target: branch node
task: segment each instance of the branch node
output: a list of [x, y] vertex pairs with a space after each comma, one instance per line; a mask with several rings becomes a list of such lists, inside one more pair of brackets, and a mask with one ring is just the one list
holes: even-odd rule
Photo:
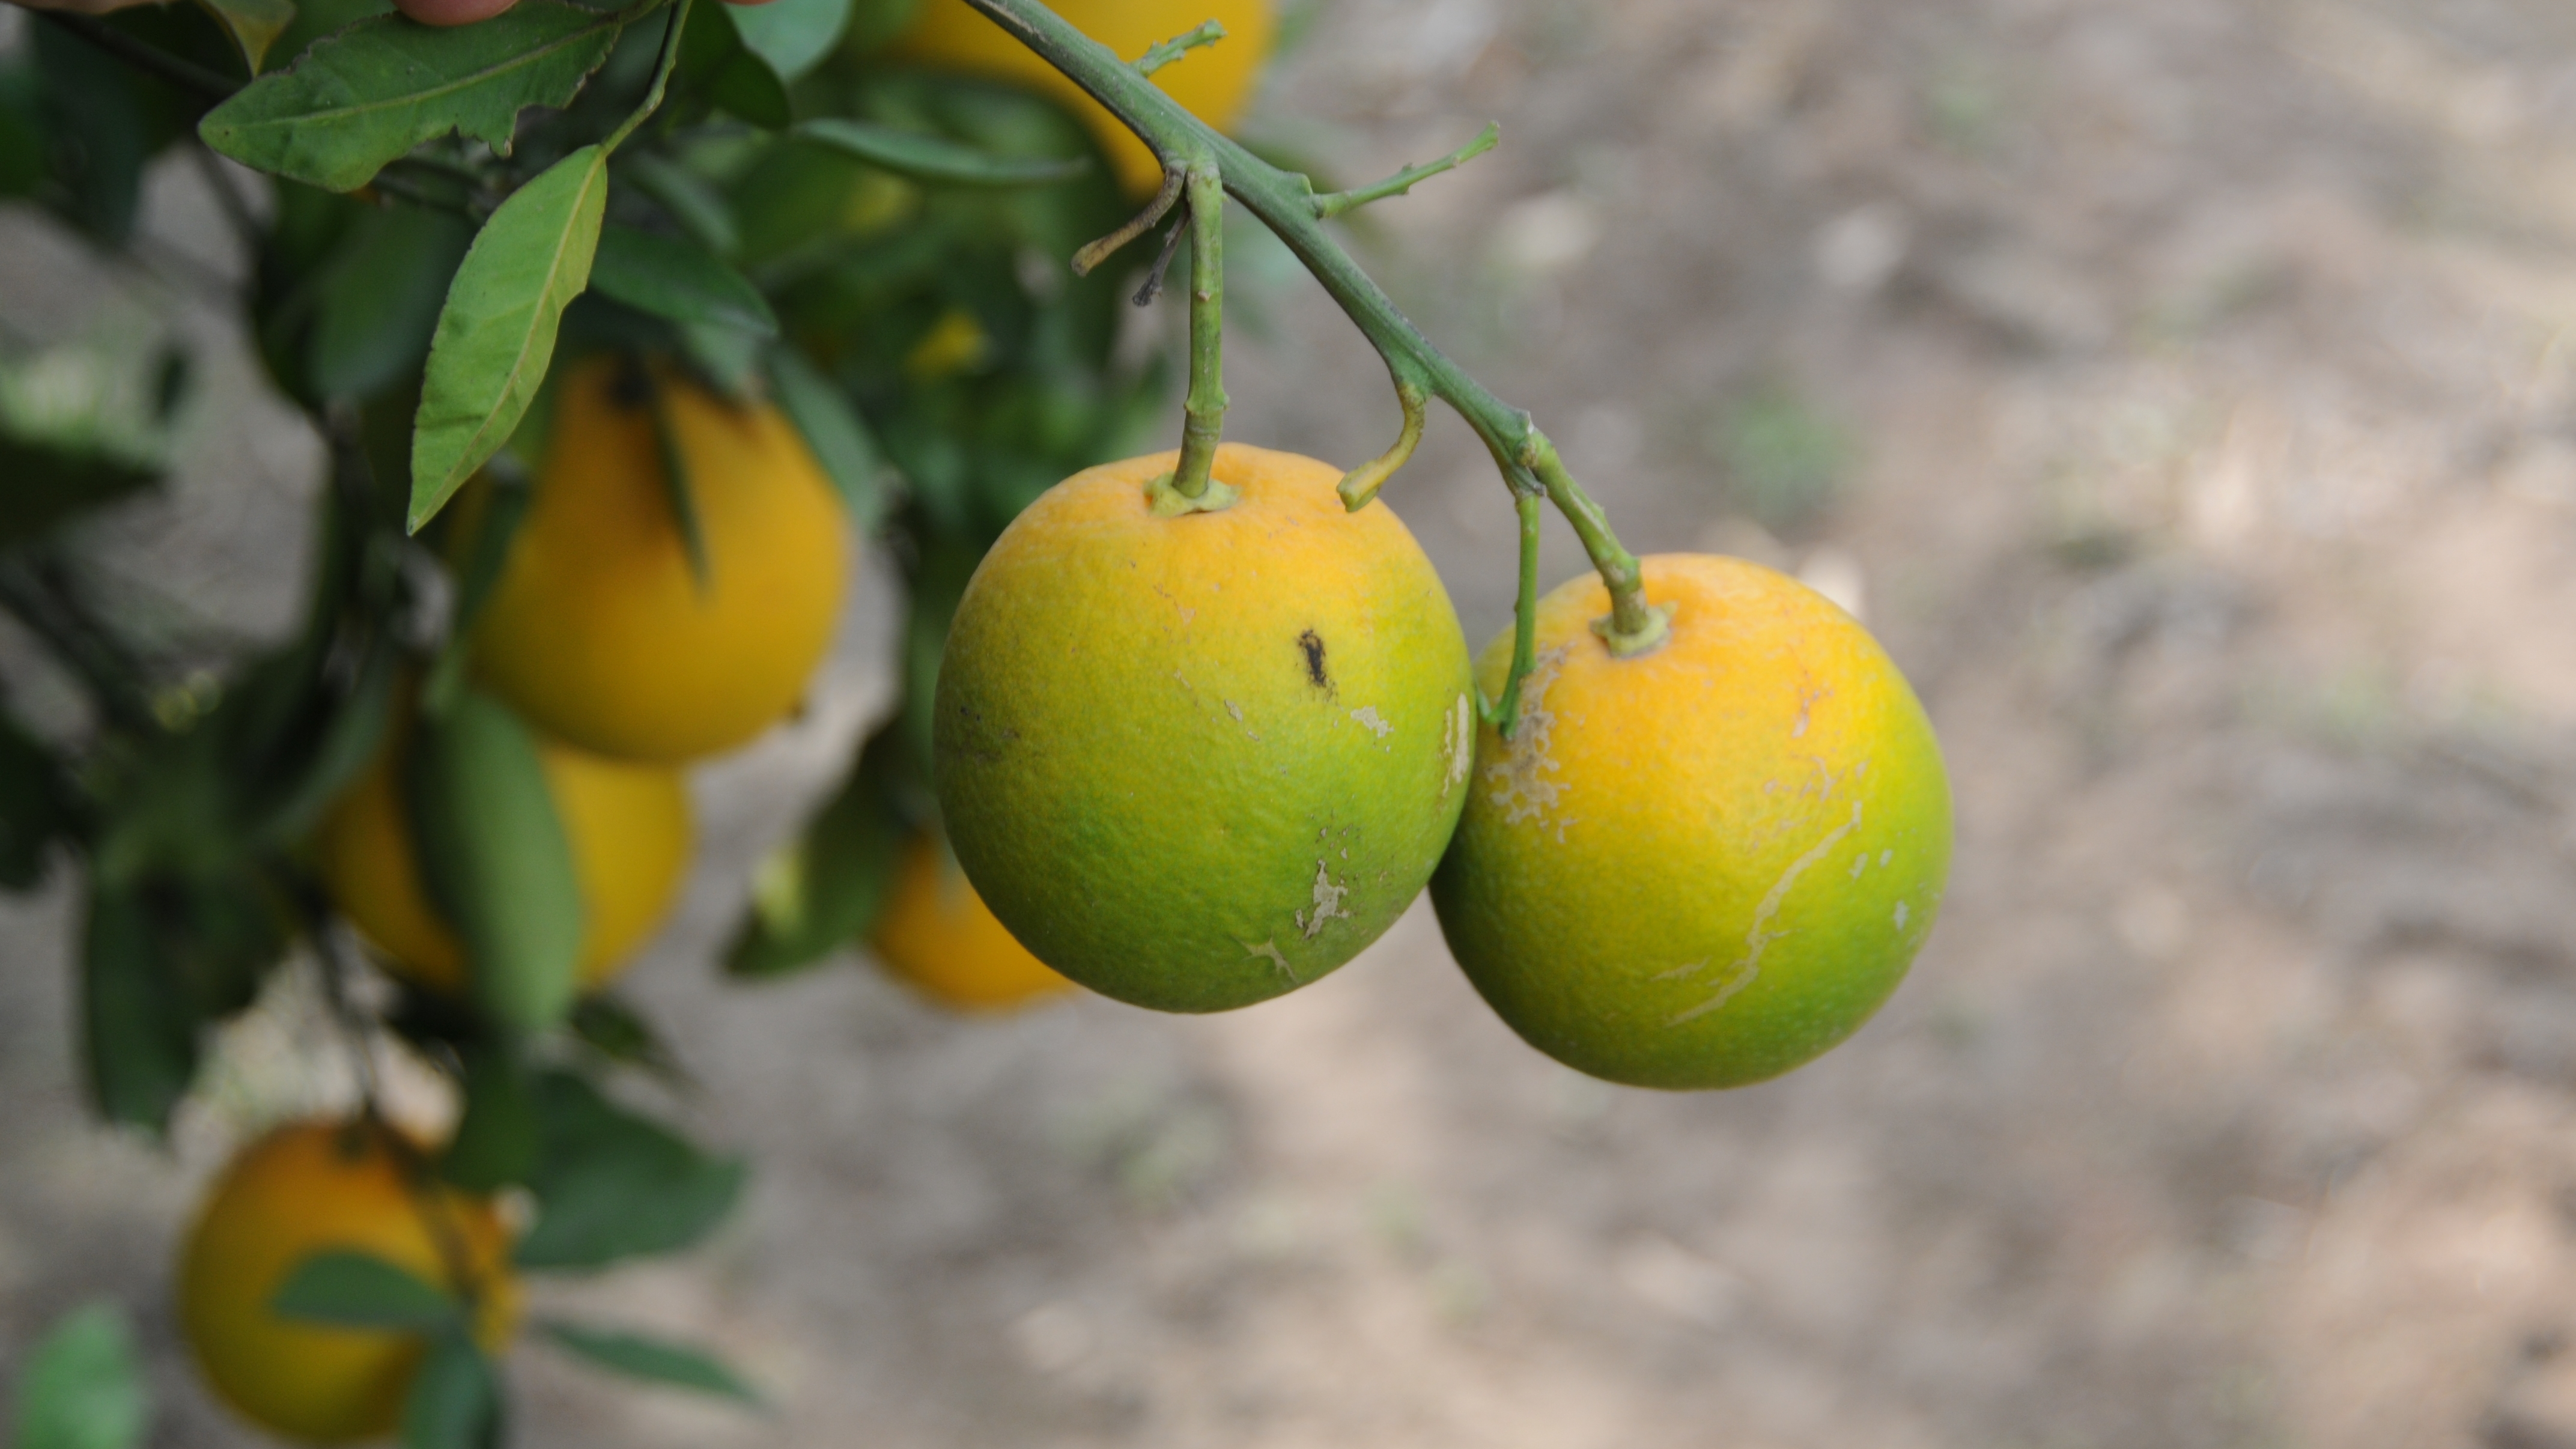
[[1371, 202], [1408, 193], [1413, 185], [1432, 176], [1454, 169], [1494, 148], [1500, 141], [1499, 123], [1490, 123], [1476, 138], [1450, 155], [1432, 162], [1408, 166], [1389, 177], [1364, 187], [1313, 196], [1312, 204], [1317, 220], [1327, 219]]

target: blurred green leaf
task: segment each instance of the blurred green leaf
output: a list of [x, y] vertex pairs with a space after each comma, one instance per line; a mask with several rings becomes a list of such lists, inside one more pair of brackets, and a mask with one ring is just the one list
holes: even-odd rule
[[612, 1104], [590, 1082], [566, 1071], [539, 1073], [535, 1083], [541, 1146], [531, 1187], [541, 1207], [535, 1224], [514, 1249], [518, 1265], [533, 1269], [589, 1269], [637, 1256], [673, 1251], [696, 1242], [729, 1212], [743, 1185], [746, 1170], [739, 1160], [710, 1157], [661, 1127]]
[[454, 1296], [398, 1265], [361, 1251], [325, 1250], [302, 1258], [271, 1297], [268, 1307], [280, 1317], [339, 1327], [428, 1331], [459, 1321], [463, 1306]]
[[744, 44], [735, 19], [740, 7], [719, 4], [693, 6], [683, 36], [674, 87], [683, 93], [697, 96], [743, 120], [767, 130], [785, 129], [793, 118], [791, 105], [780, 76], [763, 57]]
[[881, 455], [863, 420], [841, 390], [793, 348], [782, 347], [771, 353], [769, 368], [777, 400], [841, 495], [853, 526], [863, 534], [873, 534], [890, 501]]
[[847, 45], [853, 51], [864, 54], [883, 47], [909, 28], [925, 0], [853, 0], [845, 37]]
[[315, 44], [291, 68], [263, 76], [205, 115], [198, 133], [212, 148], [250, 167], [337, 191], [353, 191], [414, 146], [453, 131], [508, 156], [523, 108], [567, 105], [604, 60], [633, 12], [602, 13], [551, 0], [525, 0], [501, 17], [468, 26], [432, 27], [396, 15], [364, 19]]
[[475, 234], [463, 217], [418, 208], [392, 207], [367, 215], [319, 291], [314, 326], [307, 345], [307, 366], [316, 394], [328, 400], [366, 397], [419, 370], [427, 356], [442, 306]]
[[774, 337], [779, 325], [766, 300], [742, 275], [696, 242], [613, 224], [603, 228], [590, 282], [597, 292], [635, 309], [676, 322], [718, 325]]
[[574, 151], [515, 193], [485, 223], [455, 275], [440, 314], [415, 424], [408, 526], [416, 531], [510, 438], [546, 376], [564, 307], [587, 287], [607, 194], [605, 157], [596, 145]]
[[766, 62], [782, 81], [793, 83], [819, 64], [837, 46], [850, 22], [853, 0], [770, 0], [763, 4], [739, 7], [731, 15], [743, 46]]
[[553, 1341], [596, 1366], [624, 1376], [759, 1406], [761, 1396], [730, 1368], [701, 1349], [625, 1331], [595, 1328], [558, 1320], [543, 1320], [538, 1326]]
[[413, 1381], [402, 1414], [401, 1443], [404, 1449], [489, 1449], [499, 1443], [502, 1413], [499, 1386], [492, 1365], [460, 1325], [436, 1336]]
[[695, 242], [720, 257], [731, 257], [741, 241], [727, 201], [714, 185], [673, 160], [644, 150], [630, 154], [620, 153], [624, 176], [653, 201]]
[[95, 1108], [109, 1121], [160, 1132], [192, 1081], [198, 1060], [197, 1021], [186, 991], [176, 980], [160, 947], [146, 903], [137, 892], [103, 887], [93, 878], [83, 941], [82, 1008], [89, 1086]]
[[71, 451], [0, 435], [0, 479], [7, 480], [7, 491], [0, 499], [0, 548], [38, 537], [77, 515], [108, 506], [159, 482], [159, 471], [120, 458]]
[[292, 0], [196, 0], [200, 7], [222, 27], [239, 49], [249, 71], [258, 73], [272, 44], [292, 26], [298, 10]]
[[505, 1044], [489, 1044], [465, 1052], [463, 1059], [463, 1110], [456, 1132], [440, 1159], [440, 1172], [449, 1181], [470, 1191], [487, 1192], [526, 1180], [534, 1164], [538, 1137], [538, 1124], [527, 1071], [517, 1052]]
[[917, 181], [967, 186], [1022, 186], [1051, 184], [1077, 176], [1090, 168], [1089, 160], [1003, 156], [938, 135], [861, 120], [825, 116], [797, 124], [790, 134], [834, 148], [860, 160]]
[[726, 954], [725, 970], [739, 977], [779, 976], [814, 964], [861, 938], [875, 925], [893, 876], [906, 828], [885, 793], [888, 752], [901, 746], [882, 731], [869, 744], [839, 792], [795, 837], [772, 853], [755, 874], [750, 907]]
[[95, 241], [118, 247], [130, 238], [139, 210], [143, 167], [165, 139], [156, 108], [148, 101], [150, 82], [127, 72], [117, 60], [52, 24], [36, 23], [28, 27], [46, 137], [48, 169], [60, 189], [49, 203]]
[[692, 1085], [689, 1076], [677, 1057], [647, 1019], [612, 991], [587, 992], [575, 1005], [566, 1023], [574, 1038], [609, 1062], [639, 1068], [678, 1088]]
[[301, 839], [372, 758], [390, 724], [401, 660], [393, 649], [380, 646], [368, 652], [345, 693], [338, 696], [320, 732], [292, 756], [293, 773], [273, 797], [256, 832], [261, 842], [282, 844]]
[[476, 1001], [494, 1020], [524, 1032], [544, 1029], [559, 1019], [574, 998], [584, 910], [570, 845], [546, 780], [535, 735], [505, 705], [471, 688], [461, 691], [443, 714], [427, 716], [406, 759], [413, 834], [429, 895], [466, 943]]
[[88, 1303], [64, 1316], [30, 1352], [16, 1383], [14, 1449], [132, 1449], [141, 1443], [150, 1417], [149, 1391], [141, 1371], [131, 1328], [123, 1310], [109, 1301]]
[[75, 817], [65, 777], [50, 750], [11, 719], [0, 714], [0, 889], [27, 890], [41, 883], [50, 845], [70, 829]]
[[34, 192], [46, 176], [46, 144], [38, 113], [39, 87], [23, 65], [0, 66], [0, 197], [24, 197]]

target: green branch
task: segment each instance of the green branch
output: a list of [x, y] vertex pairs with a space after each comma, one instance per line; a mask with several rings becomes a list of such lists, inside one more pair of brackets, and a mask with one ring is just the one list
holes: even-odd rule
[[[1542, 493], [1568, 518], [1610, 593], [1613, 612], [1598, 626], [1615, 654], [1637, 653], [1661, 642], [1666, 628], [1662, 613], [1646, 603], [1637, 559], [1618, 542], [1601, 511], [1565, 469], [1526, 412], [1511, 408], [1437, 349], [1323, 229], [1310, 178], [1271, 166], [1196, 118], [1118, 57], [1034, 0], [966, 0], [1085, 89], [1149, 145], [1169, 173], [1213, 163], [1224, 189], [1270, 228], [1312, 273], [1384, 358], [1400, 389], [1408, 380], [1450, 405], [1487, 444], [1515, 495]], [[1095, 265], [1106, 252], [1086, 247], [1084, 255]], [[1133, 224], [1121, 230], [1130, 238], [1143, 229]]]
[[1211, 19], [1189, 32], [1158, 43], [1150, 48], [1134, 64], [1139, 75], [1149, 77], [1157, 71], [1183, 58], [1190, 49], [1211, 44], [1225, 37], [1228, 33], [1220, 22]]

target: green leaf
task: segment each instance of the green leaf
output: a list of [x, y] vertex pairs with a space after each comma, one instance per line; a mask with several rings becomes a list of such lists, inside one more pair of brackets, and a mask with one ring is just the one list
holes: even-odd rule
[[782, 346], [771, 355], [769, 366], [776, 399], [841, 495], [855, 529], [872, 535], [890, 502], [881, 453], [862, 418], [843, 392], [799, 352]]
[[598, 293], [640, 311], [678, 322], [718, 325], [774, 337], [779, 323], [764, 297], [737, 271], [693, 241], [611, 224], [603, 229], [590, 283]]
[[300, 770], [270, 806], [258, 833], [263, 842], [291, 842], [302, 838], [372, 758], [390, 722], [401, 657], [393, 648], [380, 646], [367, 653], [357, 675], [318, 738], [298, 759]]
[[1090, 164], [1086, 158], [1044, 159], [998, 155], [945, 137], [868, 121], [828, 117], [799, 122], [790, 132], [793, 136], [828, 146], [875, 166], [918, 181], [968, 186], [1028, 186], [1059, 182], [1082, 173]]
[[633, 1378], [728, 1399], [757, 1407], [763, 1398], [725, 1364], [700, 1349], [620, 1330], [607, 1330], [549, 1318], [538, 1325], [550, 1339], [599, 1368]]
[[513, 1251], [519, 1266], [535, 1269], [590, 1269], [635, 1256], [674, 1251], [698, 1240], [729, 1212], [743, 1185], [746, 1170], [739, 1160], [710, 1157], [663, 1128], [613, 1105], [589, 1082], [566, 1071], [540, 1073], [535, 1083], [541, 1150], [530, 1186], [541, 1205], [535, 1224]]
[[672, 160], [647, 151], [621, 156], [625, 176], [635, 187], [656, 202], [678, 226], [705, 249], [721, 257], [730, 257], [739, 245], [739, 234], [729, 206], [719, 190], [710, 182]]
[[51, 844], [70, 830], [73, 823], [73, 810], [65, 778], [51, 751], [7, 716], [0, 716], [0, 889], [27, 890], [41, 883]]
[[314, 326], [307, 345], [307, 372], [319, 397], [342, 400], [366, 397], [418, 371], [430, 347], [442, 304], [473, 239], [474, 230], [463, 218], [424, 209], [398, 207], [368, 214], [320, 290]]
[[453, 131], [509, 155], [519, 114], [526, 106], [566, 106], [607, 57], [620, 31], [636, 12], [600, 13], [552, 0], [526, 0], [504, 15], [465, 27], [431, 27], [395, 15], [366, 19], [316, 43], [289, 69], [264, 75], [204, 116], [198, 132], [209, 146], [247, 166], [336, 191], [353, 191], [410, 148]]
[[499, 1387], [492, 1366], [462, 1327], [453, 1327], [436, 1338], [414, 1378], [403, 1408], [401, 1435], [402, 1449], [482, 1449], [498, 1443], [501, 1412]]
[[702, 593], [710, 587], [712, 567], [694, 494], [694, 485], [686, 452], [678, 442], [667, 395], [657, 386], [650, 386], [650, 411], [659, 459], [658, 477], [691, 570], [693, 584]]
[[139, 1365], [133, 1334], [124, 1312], [112, 1303], [98, 1300], [66, 1314], [30, 1352], [16, 1385], [14, 1449], [132, 1449], [141, 1443], [150, 1417], [149, 1393]]
[[570, 844], [547, 783], [534, 734], [505, 706], [470, 687], [461, 691], [444, 714], [426, 717], [415, 748], [408, 757], [412, 828], [429, 895], [466, 943], [477, 1004], [496, 1021], [524, 1031], [542, 1030], [558, 1020], [573, 1000], [584, 912]]
[[426, 1331], [459, 1321], [463, 1306], [454, 1296], [400, 1266], [368, 1253], [329, 1249], [303, 1257], [271, 1297], [269, 1308], [281, 1317], [337, 1327]]
[[0, 436], [0, 478], [8, 481], [6, 507], [0, 507], [0, 548], [38, 537], [74, 517], [107, 506], [157, 484], [161, 473], [131, 460]]
[[160, 1132], [193, 1079], [198, 1059], [197, 1022], [184, 987], [175, 979], [160, 948], [148, 908], [138, 894], [93, 883], [83, 944], [83, 1023], [90, 1091], [96, 1108], [107, 1120]]
[[566, 1023], [575, 1039], [611, 1063], [637, 1067], [678, 1088], [690, 1085], [689, 1074], [649, 1021], [625, 1001], [608, 991], [593, 991], [577, 1002]]
[[250, 72], [258, 73], [271, 46], [294, 22], [298, 10], [292, 0], [196, 0], [202, 10], [215, 20], [239, 48]]
[[789, 99], [778, 74], [767, 61], [744, 45], [734, 18], [741, 8], [730, 4], [693, 5], [683, 36], [675, 85], [685, 93], [697, 95], [753, 125], [772, 130], [785, 129], [793, 119]]
[[441, 1174], [449, 1181], [470, 1191], [487, 1192], [525, 1181], [534, 1163], [538, 1138], [538, 1124], [527, 1073], [516, 1052], [505, 1046], [488, 1046], [467, 1050], [463, 1064], [464, 1107], [456, 1132], [440, 1160]]
[[816, 67], [835, 48], [849, 24], [853, 0], [770, 0], [763, 4], [740, 7], [731, 15], [744, 47], [765, 61], [782, 80], [791, 83]]
[[881, 732], [835, 798], [799, 834], [764, 861], [755, 875], [750, 909], [726, 955], [726, 971], [751, 978], [779, 975], [816, 963], [869, 932], [883, 906], [906, 829], [887, 799], [882, 776], [886, 754], [899, 744]]
[[439, 318], [415, 425], [408, 527], [416, 532], [508, 440], [545, 378], [564, 307], [586, 288], [600, 233], [607, 191], [605, 155], [595, 144], [574, 151], [511, 196], [485, 224], [456, 273]]

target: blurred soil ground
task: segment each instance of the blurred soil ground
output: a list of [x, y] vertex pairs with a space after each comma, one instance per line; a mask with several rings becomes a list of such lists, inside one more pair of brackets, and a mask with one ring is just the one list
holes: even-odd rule
[[[1872, 1449], [2549, 1449], [2576, 1445], [2576, 248], [2576, 9], [2554, 0], [1338, 0], [1272, 84], [1265, 133], [1359, 180], [1504, 123], [1501, 151], [1369, 214], [1360, 254], [1470, 369], [1536, 413], [1639, 551], [1712, 548], [1775, 561], [1861, 607], [1925, 695], [1955, 767], [1962, 848], [1941, 928], [1894, 1004], [1847, 1048], [1781, 1083], [1719, 1096], [1666, 1097], [1593, 1085], [1530, 1053], [1478, 1006], [1421, 909], [1340, 975], [1271, 1006], [1217, 1019], [1164, 1019], [1089, 1000], [992, 1024], [939, 1017], [852, 960], [786, 985], [742, 990], [709, 971], [758, 851], [787, 827], [884, 695], [887, 594], [864, 591], [836, 667], [804, 722], [700, 777], [706, 857], [684, 911], [632, 980], [703, 1082], [687, 1115], [758, 1163], [740, 1218], [694, 1258], [547, 1291], [560, 1304], [713, 1340], [777, 1394], [767, 1420], [601, 1385], [531, 1349], [513, 1367], [524, 1444]], [[156, 1446], [248, 1443], [192, 1383], [170, 1334], [164, 1262], [194, 1184], [251, 1121], [345, 1089], [295, 990], [237, 1032], [173, 1159], [85, 1126], [71, 1085], [61, 880], [0, 916], [0, 1364], [69, 1303], [111, 1292], [141, 1315], [164, 1394]], [[189, 484], [101, 540], [173, 593], [223, 596], [246, 629], [284, 621], [313, 447], [247, 384], [237, 343], [185, 312], [220, 364]], [[1396, 419], [1377, 364], [1311, 285], [1243, 244], [1234, 436], [1352, 461], [1383, 448]], [[1387, 495], [1426, 540], [1479, 642], [1508, 616], [1512, 516], [1479, 446], [1450, 418]], [[98, 288], [39, 224], [0, 215], [0, 316], [33, 337], [99, 326]], [[226, 267], [173, 173], [154, 244]], [[1558, 527], [1549, 578], [1580, 566]]]

